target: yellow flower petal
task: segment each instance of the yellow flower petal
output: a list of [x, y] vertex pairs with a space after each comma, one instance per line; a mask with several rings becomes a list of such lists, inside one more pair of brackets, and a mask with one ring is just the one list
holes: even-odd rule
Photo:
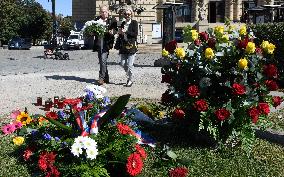
[[23, 144], [24, 142], [24, 138], [20, 136], [15, 137], [13, 138], [13, 142], [14, 144], [19, 146]]

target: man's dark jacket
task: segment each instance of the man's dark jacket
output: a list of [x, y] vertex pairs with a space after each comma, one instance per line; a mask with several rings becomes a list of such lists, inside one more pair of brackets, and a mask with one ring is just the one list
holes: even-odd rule
[[[107, 52], [111, 49], [113, 48], [114, 40], [115, 40], [114, 35], [115, 34], [110, 34], [108, 31], [110, 30], [114, 30], [114, 33], [118, 30], [117, 25], [117, 20], [113, 17], [109, 17], [106, 22], [107, 28], [107, 30], [104, 35], [103, 37], [103, 41], [102, 43], [100, 39], [95, 33], [95, 38], [94, 42], [93, 51], [97, 51], [102, 50], [102, 52]], [[99, 16], [95, 18], [95, 20], [99, 20], [100, 18], [100, 16]]]

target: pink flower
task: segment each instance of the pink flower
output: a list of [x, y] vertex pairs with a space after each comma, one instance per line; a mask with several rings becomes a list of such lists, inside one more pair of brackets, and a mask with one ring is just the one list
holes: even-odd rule
[[13, 133], [16, 129], [14, 125], [15, 124], [8, 124], [2, 127], [2, 131], [5, 135]]
[[13, 113], [10, 114], [11, 119], [16, 119], [17, 117], [21, 112], [19, 110], [15, 110], [11, 112]]
[[15, 129], [21, 129], [22, 127], [22, 123], [18, 121], [16, 121], [13, 123], [15, 127]]

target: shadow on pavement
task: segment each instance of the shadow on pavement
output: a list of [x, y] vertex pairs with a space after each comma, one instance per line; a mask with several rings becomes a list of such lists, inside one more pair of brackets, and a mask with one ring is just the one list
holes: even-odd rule
[[[152, 65], [144, 65], [138, 64], [134, 64], [134, 67], [156, 67]], [[120, 65], [120, 63], [118, 62], [107, 62], [107, 65]]]
[[272, 143], [274, 143], [279, 145], [284, 146], [284, 135], [279, 134], [267, 131], [256, 130], [256, 137], [266, 140]]

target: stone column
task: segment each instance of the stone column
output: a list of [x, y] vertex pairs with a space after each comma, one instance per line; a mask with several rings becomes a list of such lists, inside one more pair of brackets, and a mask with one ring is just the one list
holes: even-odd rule
[[236, 0], [234, 6], [233, 13], [234, 11], [233, 18], [233, 19], [239, 21], [241, 16], [242, 16], [242, 0]]
[[198, 20], [199, 20], [196, 26], [197, 26], [197, 30], [200, 32], [204, 31], [208, 31], [207, 30], [209, 26], [208, 19], [209, 0], [199, 0], [197, 8], [198, 12]]
[[233, 8], [233, 4], [232, 0], [225, 0], [225, 16], [231, 20], [233, 20], [233, 15], [234, 15], [233, 11], [234, 9]]
[[198, 4], [197, 0], [193, 0], [192, 3], [191, 19], [192, 22], [194, 22], [198, 21]]

